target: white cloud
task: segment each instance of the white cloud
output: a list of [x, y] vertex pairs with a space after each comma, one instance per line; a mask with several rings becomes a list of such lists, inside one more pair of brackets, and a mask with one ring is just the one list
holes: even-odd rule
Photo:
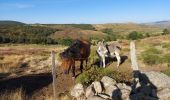
[[21, 9], [26, 8], [30, 8], [34, 7], [34, 5], [28, 4], [14, 3], [3, 3], [5, 4], [0, 4], [1, 8], [16, 8]]

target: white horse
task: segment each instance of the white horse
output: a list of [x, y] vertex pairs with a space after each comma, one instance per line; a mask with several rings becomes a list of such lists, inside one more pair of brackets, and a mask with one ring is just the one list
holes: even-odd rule
[[97, 47], [98, 45], [97, 52], [99, 56], [101, 61], [100, 62], [100, 66], [104, 65], [103, 66], [104, 69], [106, 65], [105, 62], [105, 57], [112, 57], [110, 58], [116, 57], [117, 61], [117, 69], [121, 62], [120, 54], [119, 56], [121, 48], [118, 46], [113, 44], [107, 45], [103, 40], [102, 42], [98, 42], [98, 43]]

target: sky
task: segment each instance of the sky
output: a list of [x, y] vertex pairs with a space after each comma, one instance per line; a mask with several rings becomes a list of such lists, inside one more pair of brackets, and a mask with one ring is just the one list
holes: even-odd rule
[[53, 23], [60, 24], [90, 24], [109, 23], [117, 23], [134, 22], [139, 23], [150, 22], [166, 20], [170, 20], [170, 0], [0, 0], [0, 20], [10, 20], [19, 21], [27, 23], [42, 23], [55, 24]]

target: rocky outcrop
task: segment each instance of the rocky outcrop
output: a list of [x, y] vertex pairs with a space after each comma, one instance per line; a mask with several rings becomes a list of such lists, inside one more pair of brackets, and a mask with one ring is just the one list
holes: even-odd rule
[[170, 100], [170, 78], [166, 75], [162, 73], [158, 72], [142, 72], [136, 71], [138, 72], [134, 72], [134, 81], [130, 84], [128, 85], [124, 83], [118, 83], [113, 79], [107, 76], [105, 76], [100, 80], [102, 81], [96, 81], [94, 82], [85, 89], [85, 92], [83, 86], [84, 85], [79, 84], [75, 85], [75, 86], [70, 94], [79, 100], [81, 99], [79, 98], [83, 96], [84, 96], [84, 98], [80, 100], [158, 100]]
[[85, 100], [85, 95], [84, 97], [85, 93], [85, 92], [82, 84], [76, 84], [72, 90], [71, 91], [71, 95], [77, 99], [78, 100]]
[[158, 90], [162, 89], [163, 88], [170, 88], [170, 77], [169, 77], [166, 75], [160, 72], [156, 72], [153, 71], [149, 72], [142, 72], [143, 74], [147, 76], [148, 80], [154, 85], [156, 86]]

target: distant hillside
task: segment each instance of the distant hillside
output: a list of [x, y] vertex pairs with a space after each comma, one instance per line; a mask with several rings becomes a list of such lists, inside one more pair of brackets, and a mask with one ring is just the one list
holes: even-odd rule
[[15, 21], [6, 21], [2, 20], [4, 21], [0, 20], [0, 25], [6, 25], [4, 24], [13, 25], [17, 25], [15, 24], [19, 25], [23, 25], [26, 24], [21, 22]]
[[119, 34], [125, 35], [128, 34], [133, 31], [136, 31], [144, 33], [155, 33], [159, 32], [158, 33], [162, 31], [162, 28], [158, 26], [148, 25], [143, 24], [131, 23], [115, 23], [111, 24], [97, 24], [93, 25], [96, 29], [97, 30], [102, 30], [107, 28], [112, 29], [114, 33]]
[[167, 28], [170, 29], [170, 27], [168, 27], [168, 25], [170, 26], [170, 21], [163, 21], [151, 23], [144, 23], [140, 24], [136, 23], [122, 23], [102, 24], [25, 24], [21, 22], [13, 21], [0, 21], [0, 43], [32, 43], [39, 44], [37, 43], [46, 44], [55, 44], [60, 42], [61, 39], [61, 41], [66, 39], [66, 40], [70, 41], [70, 40], [79, 38], [80, 39], [100, 40], [104, 38], [109, 41], [112, 41], [118, 39], [127, 39], [127, 37], [130, 33], [135, 31], [144, 37], [147, 36], [154, 36], [161, 35], [163, 30], [163, 29]]
[[166, 28], [170, 29], [170, 21], [156, 21], [158, 22], [145, 23], [145, 25], [151, 25], [163, 28]]

